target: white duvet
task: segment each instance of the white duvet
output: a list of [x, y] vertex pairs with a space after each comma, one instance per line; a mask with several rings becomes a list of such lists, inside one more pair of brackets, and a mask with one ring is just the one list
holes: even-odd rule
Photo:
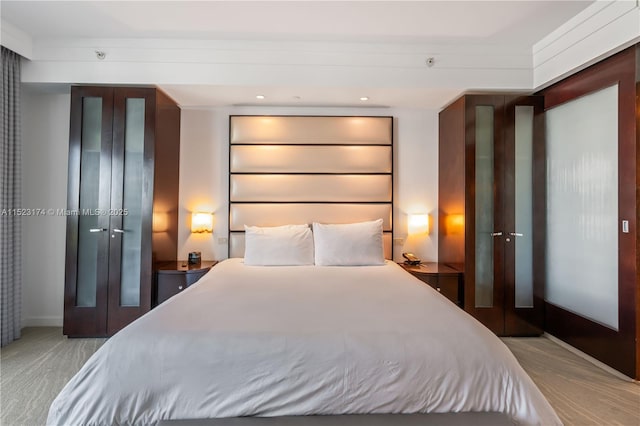
[[518, 424], [560, 425], [559, 418], [504, 344], [476, 320], [392, 262], [382, 266], [354, 267], [246, 267], [239, 258], [220, 262], [197, 283], [131, 324], [106, 342], [63, 389], [52, 404], [47, 423], [53, 425], [153, 424], [162, 419], [361, 413], [403, 413], [493, 411], [507, 413]]

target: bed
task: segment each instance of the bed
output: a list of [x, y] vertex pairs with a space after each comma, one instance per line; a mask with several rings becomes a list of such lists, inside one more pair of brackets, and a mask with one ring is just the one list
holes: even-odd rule
[[161, 420], [223, 418], [249, 416], [272, 417], [276, 416], [396, 413], [498, 412], [507, 414], [515, 424], [561, 425], [557, 415], [505, 345], [490, 331], [445, 298], [388, 260], [381, 266], [345, 267], [297, 266], [273, 267], [248, 266], [236, 258], [222, 261], [194, 285], [142, 317], [108, 340], [89, 360], [61, 392], [51, 406], [47, 425], [155, 424]]
[[171, 424], [223, 426], [294, 425], [343, 425], [489, 424], [506, 423], [551, 425], [560, 424], [558, 417], [503, 343], [491, 332], [451, 302], [388, 259], [393, 259], [393, 117], [231, 116], [230, 121], [229, 180], [229, 256], [194, 284], [126, 327], [106, 342], [71, 380], [52, 403], [47, 423], [53, 425]]

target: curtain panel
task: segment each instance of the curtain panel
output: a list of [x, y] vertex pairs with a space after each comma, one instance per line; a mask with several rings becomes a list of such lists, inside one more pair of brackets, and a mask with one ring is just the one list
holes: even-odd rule
[[2, 77], [0, 113], [2, 138], [0, 148], [0, 290], [1, 346], [5, 345], [20, 337], [21, 319], [21, 217], [15, 214], [15, 209], [21, 208], [21, 134], [20, 111], [20, 55], [2, 46], [1, 50], [2, 64]]

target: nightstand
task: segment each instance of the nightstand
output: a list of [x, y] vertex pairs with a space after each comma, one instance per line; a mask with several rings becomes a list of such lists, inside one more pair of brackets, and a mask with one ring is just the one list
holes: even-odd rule
[[463, 276], [462, 272], [447, 265], [439, 263], [422, 263], [419, 265], [410, 265], [403, 263], [399, 263], [405, 270], [432, 287], [441, 293], [450, 300], [462, 308], [464, 307], [464, 295]]
[[198, 264], [190, 264], [186, 260], [182, 261], [174, 261], [158, 262], [155, 267], [154, 306], [158, 305], [183, 290], [197, 281], [214, 266], [219, 262], [215, 261], [203, 261]]

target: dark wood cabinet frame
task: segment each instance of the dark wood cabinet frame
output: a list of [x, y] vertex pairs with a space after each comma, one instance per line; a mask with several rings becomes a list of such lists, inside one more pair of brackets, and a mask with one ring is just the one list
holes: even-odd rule
[[[153, 262], [177, 258], [179, 161], [180, 147], [180, 109], [173, 100], [156, 88], [147, 87], [74, 86], [71, 91], [71, 113], [69, 155], [68, 210], [78, 211], [80, 206], [81, 158], [83, 97], [102, 97], [102, 125], [100, 162], [101, 168], [99, 208], [105, 211], [122, 209], [124, 183], [123, 179], [126, 108], [126, 98], [141, 98], [145, 100], [144, 141], [142, 207], [142, 225], [140, 280], [140, 302], [138, 306], [122, 306], [120, 302], [121, 235], [113, 232], [114, 228], [122, 228], [123, 219], [121, 215], [99, 215], [98, 226], [109, 231], [96, 233], [95, 237], [101, 239], [98, 245], [96, 307], [76, 307], [79, 215], [67, 215], [66, 262], [63, 333], [71, 337], [110, 336], [149, 310], [152, 303]], [[153, 233], [152, 226], [154, 211], [166, 215], [167, 230]]]
[[[98, 245], [96, 300], [96, 307], [84, 307], [76, 306], [76, 292], [78, 253], [78, 237], [79, 215], [69, 214], [67, 218], [64, 307], [64, 321], [63, 334], [73, 336], [104, 336], [107, 328], [107, 304], [100, 301], [107, 301], [108, 277], [108, 240], [109, 236], [107, 232], [97, 234], [96, 238], [102, 238]], [[113, 106], [113, 88], [105, 87], [85, 87], [81, 90], [71, 90], [70, 135], [68, 173], [68, 191], [67, 208], [71, 211], [79, 211], [80, 207], [81, 150], [83, 103], [83, 97], [102, 97], [102, 137], [100, 166], [101, 170], [99, 208], [110, 209], [111, 180], [107, 178], [107, 170], [110, 174], [111, 165]], [[109, 229], [108, 216], [98, 216], [98, 227]]]
[[494, 156], [493, 169], [494, 183], [493, 189], [494, 223], [494, 230], [504, 230], [504, 181], [502, 177], [504, 173], [504, 95], [471, 95], [465, 97], [465, 168], [463, 172], [465, 176], [465, 237], [466, 243], [464, 247], [465, 281], [465, 310], [470, 313], [498, 335], [504, 335], [505, 286], [504, 275], [495, 271], [504, 271], [504, 244], [494, 244], [493, 255], [493, 268], [494, 274], [492, 307], [476, 307], [475, 289], [476, 285], [475, 267], [476, 263], [476, 226], [475, 222], [476, 212], [475, 204], [476, 196], [476, 106], [492, 106], [494, 110], [493, 132], [494, 138], [493, 148]]
[[[545, 201], [544, 120], [543, 99], [539, 96], [485, 94], [481, 95], [465, 95], [441, 111], [439, 118], [439, 261], [464, 270], [464, 308], [495, 333], [501, 335], [535, 336], [543, 333], [544, 257], [544, 210], [539, 208]], [[493, 251], [494, 273], [492, 307], [476, 307], [475, 291], [476, 285], [475, 273], [476, 257], [475, 249], [476, 235], [475, 227], [476, 167], [476, 106], [491, 106], [494, 110], [494, 184], [493, 188], [494, 222], [494, 231], [516, 232], [515, 225], [515, 114], [516, 106], [532, 106], [534, 114], [532, 154], [533, 206], [533, 307], [517, 308], [515, 304], [515, 237], [507, 242], [508, 234], [496, 237]], [[464, 215], [464, 229], [450, 230], [447, 221], [449, 215]]]
[[[515, 267], [516, 263], [515, 248], [515, 241], [504, 251], [505, 283], [504, 293], [505, 315], [505, 335], [529, 335], [534, 336], [542, 334], [544, 318], [544, 291], [546, 278], [544, 261], [546, 227], [546, 173], [544, 99], [542, 96], [506, 96], [505, 103], [504, 163], [506, 168], [504, 175], [504, 191], [506, 205], [515, 206], [515, 160], [515, 106], [529, 106], [533, 107], [532, 161], [532, 249], [532, 286], [533, 305], [535, 309], [517, 307], [515, 303], [516, 298]], [[506, 231], [514, 230], [517, 232], [516, 225], [515, 209], [506, 209], [503, 226]]]

